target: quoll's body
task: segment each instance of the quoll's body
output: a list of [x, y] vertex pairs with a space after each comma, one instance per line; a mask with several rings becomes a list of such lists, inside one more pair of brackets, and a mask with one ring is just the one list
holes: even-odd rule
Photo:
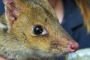
[[55, 60], [55, 57], [65, 53], [72, 52], [76, 50], [77, 50], [78, 46], [78, 45], [64, 30], [60, 25], [53, 10], [50, 5], [49, 5], [47, 0], [3, 0], [3, 1], [5, 5], [5, 15], [3, 14], [4, 18], [3, 16], [0, 20], [1, 22], [1, 24], [3, 24], [2, 21], [7, 25], [3, 28], [0, 28], [1, 29], [0, 32], [0, 55], [4, 56], [5, 57], [10, 60], [10, 59], [17, 60]]

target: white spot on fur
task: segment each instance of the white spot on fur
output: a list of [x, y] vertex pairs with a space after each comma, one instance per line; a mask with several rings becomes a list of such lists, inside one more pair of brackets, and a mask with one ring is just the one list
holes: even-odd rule
[[8, 27], [4, 25], [5, 24], [0, 23], [0, 27], [1, 29], [6, 28]]
[[25, 17], [22, 18], [22, 23], [27, 23], [27, 18]]

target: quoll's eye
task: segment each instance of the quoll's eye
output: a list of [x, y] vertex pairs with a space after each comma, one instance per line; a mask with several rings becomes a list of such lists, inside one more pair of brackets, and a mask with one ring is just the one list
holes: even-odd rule
[[46, 29], [40, 25], [36, 25], [35, 27], [34, 25], [33, 32], [35, 35], [46, 35], [47, 33]]

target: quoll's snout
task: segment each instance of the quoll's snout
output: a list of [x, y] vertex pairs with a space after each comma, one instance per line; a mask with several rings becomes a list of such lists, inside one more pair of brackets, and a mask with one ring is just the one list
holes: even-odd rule
[[[51, 40], [51, 47], [53, 51], [53, 49], [56, 50], [55, 52], [57, 53], [58, 50], [60, 53], [62, 51], [63, 52], [64, 50], [64, 53], [74, 52], [78, 50], [79, 49], [79, 45], [76, 41], [75, 43], [75, 40], [70, 37], [69, 34], [68, 34], [64, 32], [63, 33], [63, 34], [59, 36], [56, 35], [56, 40], [55, 38], [52, 42]], [[59, 34], [58, 33], [58, 35], [59, 35]]]
[[[68, 53], [69, 52], [74, 52], [79, 49], [79, 44], [76, 42], [69, 42], [66, 47]], [[61, 42], [57, 41], [53, 41], [52, 43], [51, 41], [51, 48], [54, 49], [59, 49], [61, 45], [62, 46], [63, 45], [59, 43]]]
[[68, 49], [70, 52], [74, 52], [75, 51], [79, 48], [79, 44], [75, 42], [69, 42]]

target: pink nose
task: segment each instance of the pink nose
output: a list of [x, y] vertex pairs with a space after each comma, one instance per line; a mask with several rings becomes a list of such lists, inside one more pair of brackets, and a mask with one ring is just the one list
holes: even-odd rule
[[75, 42], [70, 42], [72, 43], [69, 43], [68, 47], [70, 52], [74, 52], [75, 51], [79, 48], [79, 44]]

